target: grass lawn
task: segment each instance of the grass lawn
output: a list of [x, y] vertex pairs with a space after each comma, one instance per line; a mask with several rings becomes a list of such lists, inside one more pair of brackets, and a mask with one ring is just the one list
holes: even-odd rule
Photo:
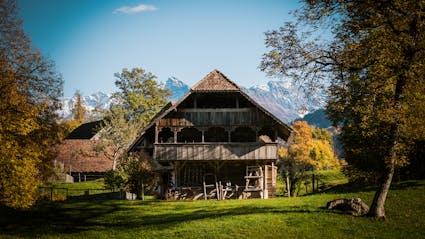
[[[318, 185], [321, 192], [325, 189], [328, 189], [334, 186], [348, 183], [348, 178], [338, 169], [331, 169], [329, 170], [324, 170], [311, 172], [307, 172], [302, 180], [296, 185], [297, 189], [294, 193], [300, 196], [306, 195], [312, 193], [312, 174], [315, 174], [316, 178], [319, 182]], [[277, 182], [277, 189], [276, 193], [280, 196], [287, 196], [285, 181], [280, 175], [278, 175]], [[317, 184], [315, 184], [316, 190], [317, 188]]]
[[383, 221], [368, 218], [354, 217], [348, 214], [324, 209], [326, 202], [337, 198], [360, 197], [370, 204], [374, 193], [374, 188], [358, 188], [354, 187], [336, 188], [326, 193], [294, 198], [278, 198], [265, 200], [257, 199], [246, 200], [208, 201], [126, 201], [46, 202], [31, 209], [18, 211], [0, 207], [0, 238], [14, 238], [19, 237], [36, 238], [422, 238], [425, 231], [425, 180], [423, 181], [411, 181], [395, 184], [388, 195], [387, 206], [387, 220]]
[[47, 191], [49, 192], [50, 188], [51, 187], [52, 187], [55, 193], [61, 194], [65, 196], [77, 196], [84, 195], [85, 191], [87, 191], [88, 190], [90, 194], [97, 194], [101, 193], [110, 192], [110, 190], [106, 189], [105, 186], [103, 178], [95, 180], [85, 182], [75, 183], [55, 182], [51, 182], [45, 185]]
[[104, 179], [102, 178], [99, 179], [90, 181], [75, 183], [55, 182], [51, 182], [46, 185], [46, 186], [51, 187], [63, 187], [71, 189], [81, 189], [79, 190], [86, 189], [100, 189], [105, 188]]

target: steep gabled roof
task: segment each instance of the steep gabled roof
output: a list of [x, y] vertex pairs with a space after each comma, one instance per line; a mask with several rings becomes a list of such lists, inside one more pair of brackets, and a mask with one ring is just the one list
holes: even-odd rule
[[237, 85], [230, 80], [223, 74], [219, 71], [218, 70], [214, 70], [211, 72], [195, 85], [191, 88], [191, 91], [239, 91], [240, 89]]
[[141, 134], [130, 146], [128, 150], [130, 153], [133, 149], [141, 139], [145, 132], [156, 124], [159, 120], [165, 116], [170, 112], [175, 109], [187, 98], [194, 92], [238, 92], [258, 108], [278, 123], [278, 131], [280, 136], [283, 136], [284, 140], [287, 140], [291, 132], [291, 128], [284, 123], [266, 109], [259, 104], [242, 90], [241, 88], [229, 79], [222, 73], [215, 69], [206, 76], [199, 82], [192, 87], [179, 101], [173, 104], [168, 104], [159, 112], [143, 130]]

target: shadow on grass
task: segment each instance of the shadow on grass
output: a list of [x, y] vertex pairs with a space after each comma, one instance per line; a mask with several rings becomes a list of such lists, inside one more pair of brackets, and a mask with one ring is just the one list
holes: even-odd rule
[[33, 237], [36, 235], [55, 233], [62, 233], [66, 234], [73, 233], [88, 229], [91, 225], [90, 221], [92, 220], [114, 212], [118, 210], [126, 210], [118, 204], [113, 204], [106, 201], [98, 201], [94, 202], [83, 202], [66, 204], [62, 203], [54, 203], [46, 202], [38, 205], [31, 209], [22, 210], [18, 210], [2, 207], [0, 209], [0, 228], [1, 234], [16, 236], [22, 236]]
[[[318, 193], [324, 193], [322, 192], [338, 194], [343, 193], [349, 193], [370, 192], [374, 192], [378, 189], [378, 185], [368, 185], [356, 183], [346, 183], [348, 184], [344, 184], [332, 187], [327, 190]], [[424, 182], [412, 180], [410, 181], [396, 182], [392, 182], [390, 190], [404, 190], [408, 188], [412, 188], [424, 186]]]
[[367, 192], [376, 191], [376, 189], [377, 187], [373, 185], [367, 185], [355, 183], [345, 183], [347, 184], [343, 184], [335, 186], [334, 186], [326, 190], [317, 193], [337, 194], [346, 193], [352, 193]]
[[[180, 203], [173, 209], [161, 209], [161, 202], [139, 202], [135, 203], [111, 201], [93, 201], [91, 202], [78, 202], [42, 204], [32, 209], [26, 210], [15, 210], [8, 208], [0, 207], [0, 235], [31, 237], [36, 237], [42, 235], [60, 235], [76, 233], [104, 228], [121, 230], [139, 228], [146, 226], [160, 230], [166, 228], [175, 226], [179, 224], [196, 220], [209, 219], [215, 219], [219, 220], [223, 217], [265, 213], [276, 213], [280, 214], [295, 213], [313, 213], [322, 210], [306, 206], [289, 206], [280, 208], [272, 207], [258, 207], [254, 205], [246, 205], [240, 206], [236, 205], [228, 206], [224, 205], [216, 206], [204, 205], [199, 206], [191, 204], [187, 206], [183, 206], [179, 209]], [[153, 213], [155, 209], [149, 206], [153, 203], [159, 209], [158, 213]]]
[[[0, 236], [23, 237], [35, 238], [42, 235], [62, 237], [66, 235], [75, 236], [82, 232], [105, 230], [116, 230], [120, 231], [149, 228], [148, 230], [161, 230], [198, 220], [224, 220], [228, 217], [247, 216], [264, 213], [281, 215], [314, 214], [346, 214], [345, 212], [328, 210], [310, 205], [281, 205], [257, 203], [243, 200], [239, 203], [189, 202], [137, 201], [118, 201], [96, 200], [94, 201], [71, 201], [63, 203], [45, 203], [28, 210], [16, 210], [0, 206]], [[332, 189], [329, 193], [365, 192], [375, 190], [377, 187], [367, 187], [355, 185], [343, 185]], [[425, 182], [409, 181], [393, 184], [392, 190], [401, 190], [414, 187], [425, 187]]]
[[424, 181], [419, 181], [411, 180], [409, 181], [397, 182], [392, 184], [390, 190], [404, 190], [408, 188], [412, 188], [421, 187], [425, 186]]

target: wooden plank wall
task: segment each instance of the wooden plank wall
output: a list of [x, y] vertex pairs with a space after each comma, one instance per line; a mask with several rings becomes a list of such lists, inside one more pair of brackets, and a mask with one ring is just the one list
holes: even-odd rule
[[154, 159], [171, 161], [176, 160], [245, 160], [268, 159], [277, 159], [277, 143], [202, 143], [193, 143], [191, 144], [156, 144], [155, 146]]
[[267, 189], [268, 197], [268, 198], [272, 198], [275, 197], [276, 190], [277, 170], [277, 166], [269, 165], [265, 165], [265, 188]]

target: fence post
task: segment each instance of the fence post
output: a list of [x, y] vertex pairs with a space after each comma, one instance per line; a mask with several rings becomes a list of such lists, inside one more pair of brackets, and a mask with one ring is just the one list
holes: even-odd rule
[[124, 191], [125, 190], [121, 189], [119, 191], [119, 198], [120, 200], [124, 200], [126, 196]]
[[[316, 192], [315, 191], [315, 175], [313, 172], [312, 177], [312, 193]], [[317, 188], [316, 189], [317, 191]]]
[[289, 175], [286, 175], [286, 185], [288, 197], [291, 197], [291, 184], [290, 180]]
[[319, 178], [320, 177], [316, 176], [316, 190], [319, 191]]
[[145, 192], [143, 177], [141, 178], [142, 186], [141, 184], [142, 188], [142, 193], [141, 198], [142, 196], [142, 201], [146, 200], [145, 199], [145, 197], [144, 192], [145, 194], [144, 190]]

